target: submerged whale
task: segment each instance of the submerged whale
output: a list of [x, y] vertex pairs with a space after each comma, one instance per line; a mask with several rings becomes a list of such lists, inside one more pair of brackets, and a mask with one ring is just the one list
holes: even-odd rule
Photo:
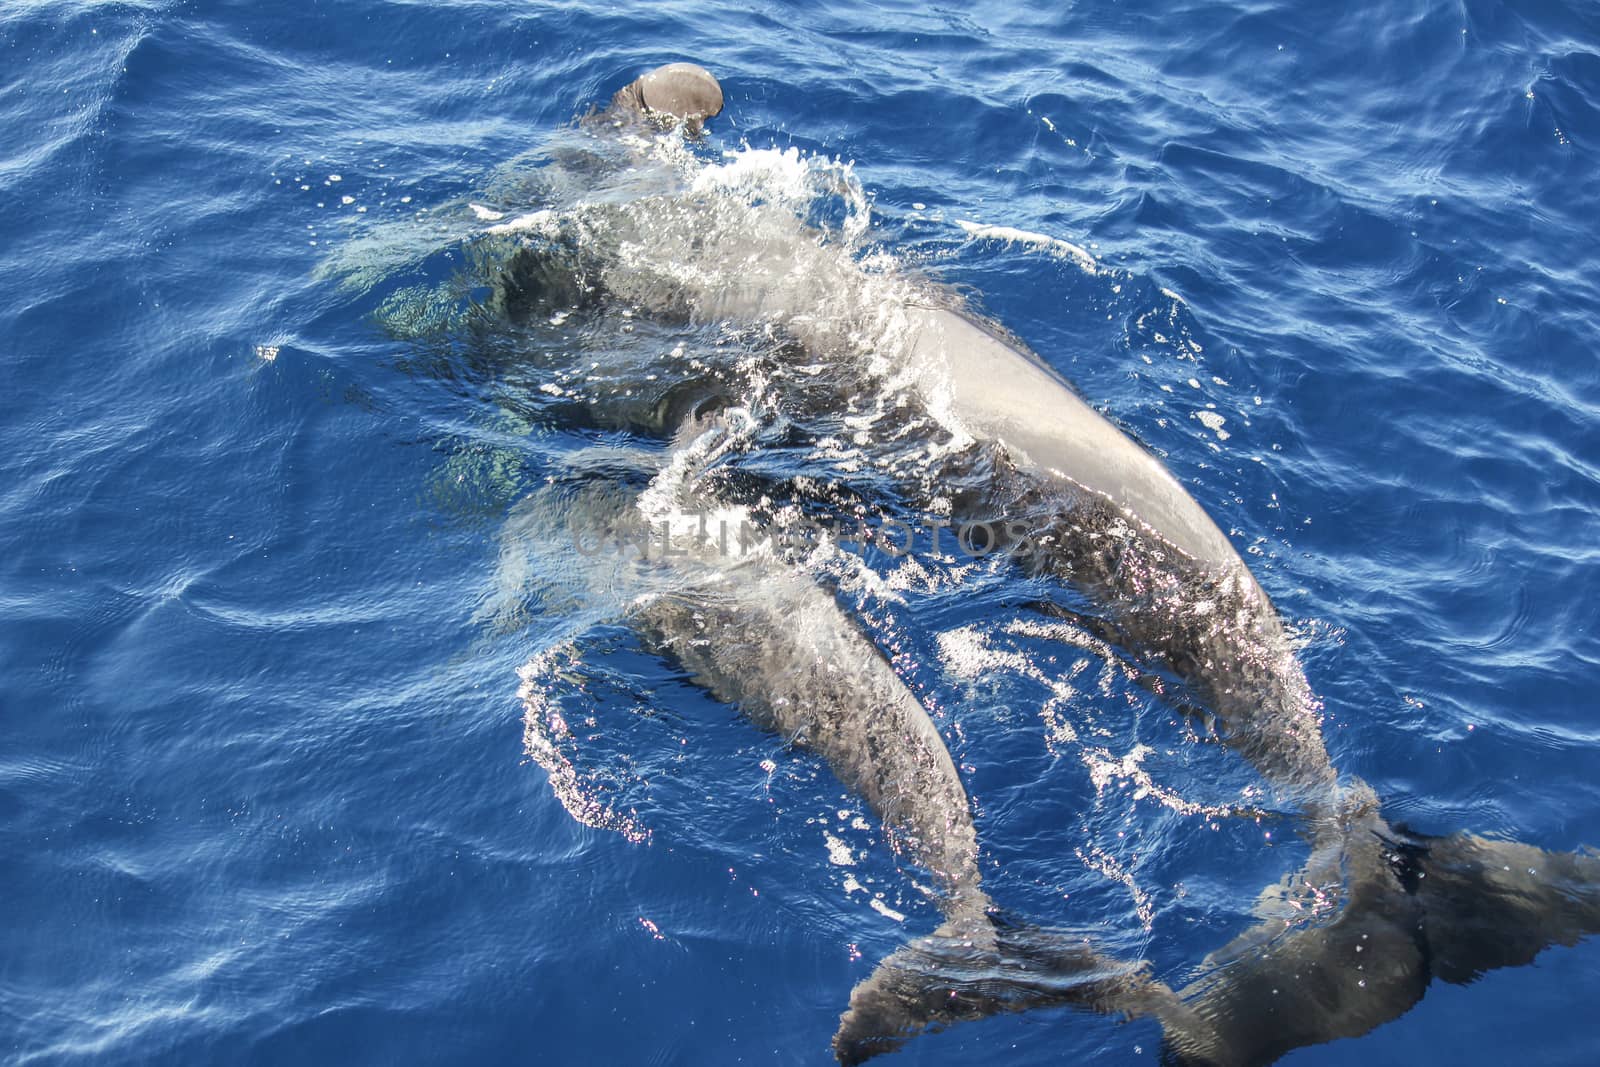
[[[676, 244], [639, 229], [653, 212], [696, 210], [693, 195], [607, 216], [622, 221], [609, 240], [586, 243], [593, 291], [659, 316], [691, 322], [729, 321], [780, 332], [806, 360], [833, 368], [809, 394], [805, 377], [788, 382], [787, 411], [849, 403], [853, 384], [887, 372], [913, 383], [900, 405], [955, 429], [961, 440], [903, 483], [906, 494], [957, 519], [1006, 517], [1030, 544], [1017, 565], [1082, 592], [1096, 610], [1074, 617], [1214, 716], [1220, 737], [1301, 813], [1311, 859], [1263, 901], [1260, 924], [1213, 954], [1192, 984], [1175, 992], [1088, 953], [1048, 948], [996, 921], [971, 861], [976, 845], [964, 791], [936, 733], [865, 635], [840, 617], [828, 594], [797, 579], [775, 581], [775, 602], [726, 592], [709, 600], [659, 598], [635, 619], [714, 693], [818, 750], [844, 783], [864, 795], [914, 861], [940, 873], [946, 923], [933, 937], [893, 953], [853, 994], [833, 1046], [841, 1062], [857, 1063], [926, 1027], [1009, 1009], [1070, 1001], [1160, 1019], [1171, 1063], [1259, 1067], [1298, 1047], [1362, 1034], [1410, 1009], [1434, 979], [1462, 983], [1600, 930], [1600, 859], [1464, 834], [1430, 838], [1388, 823], [1370, 786], [1335, 769], [1324, 743], [1318, 706], [1278, 613], [1228, 538], [1161, 462], [1083, 401], [1061, 377], [1018, 342], [935, 288], [901, 280], [892, 286], [827, 246], [801, 216], [759, 230], [686, 228]], [[664, 78], [678, 88], [653, 92], [649, 75], [616, 95], [612, 113], [649, 113], [697, 124], [722, 106], [696, 68]], [[748, 382], [713, 370], [662, 397], [666, 409], [736, 401]], [[506, 265], [502, 305], [528, 301], [543, 250], [529, 247]], [[821, 636], [798, 644], [786, 621], [799, 611], [829, 620]], [[1316, 887], [1323, 905], [1309, 916], [1293, 898], [1304, 887]], [[838, 312], [864, 286], [886, 301]]]
[[[587, 552], [601, 572], [584, 579], [592, 588], [608, 590], [619, 617], [632, 625], [648, 649], [675, 660], [691, 679], [768, 731], [823, 759], [840, 782], [867, 802], [894, 853], [931, 875], [943, 924], [890, 955], [853, 992], [833, 1044], [839, 1061], [854, 1064], [895, 1048], [921, 1029], [1001, 1013], [1062, 1004], [1126, 1016], [1184, 1014], [1169, 988], [1149, 978], [1144, 965], [1103, 957], [1083, 932], [1042, 927], [1013, 919], [996, 908], [983, 887], [977, 833], [964, 785], [936, 724], [884, 655], [828, 591], [802, 567], [773, 552], [730, 553], [696, 528], [694, 518], [728, 508], [709, 486], [715, 461], [738, 441], [728, 417], [711, 407], [687, 414], [660, 469], [637, 494], [612, 480], [557, 483], [524, 501], [502, 532], [502, 564], [521, 574], [532, 556], [561, 543], [563, 529], [595, 547]], [[659, 527], [665, 540], [654, 555], [644, 548]], [[599, 547], [607, 543], [640, 551], [605, 554]]]

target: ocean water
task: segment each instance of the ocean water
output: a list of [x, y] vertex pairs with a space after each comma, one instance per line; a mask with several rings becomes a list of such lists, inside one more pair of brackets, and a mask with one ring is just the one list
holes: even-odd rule
[[[1390, 819], [1429, 833], [1476, 832], [1561, 850], [1600, 845], [1600, 226], [1600, 14], [1586, 4], [1084, 3], [1059, 10], [902, 4], [80, 3], [10, 0], [0, 14], [0, 842], [0, 1052], [8, 1063], [821, 1063], [852, 986], [896, 945], [937, 925], [936, 908], [823, 763], [750, 726], [615, 621], [616, 587], [574, 579], [572, 547], [550, 536], [523, 557], [507, 549], [506, 524], [574, 469], [628, 483], [664, 460], [668, 445], [626, 417], [697, 353], [734, 353], [764, 389], [773, 353], [762, 337], [611, 308], [511, 323], [493, 307], [492, 279], [518, 241], [550, 224], [581, 254], [608, 240], [643, 270], [652, 252], [800, 220], [839, 289], [812, 294], [822, 322], [870, 310], [909, 284], [951, 293], [1013, 333], [1165, 462], [1233, 540], [1294, 630], [1337, 766], [1373, 784]], [[1096, 653], [1036, 640], [1021, 606], [1041, 593], [1014, 573], [950, 556], [913, 573], [872, 554], [828, 573], [941, 725], [973, 799], [990, 893], [1015, 913], [1085, 928], [1176, 985], [1250, 920], [1258, 892], [1304, 862], [1305, 848], [1246, 768]], [[1291, 1063], [1593, 1063], [1600, 944], [1590, 941], [1428, 996], [1368, 1036], [1292, 1052]], [[627, 215], [642, 198], [574, 120], [646, 68], [677, 58], [702, 62], [722, 79], [728, 107], [698, 142], [632, 147], [677, 185], [681, 213]], [[1157, 1063], [1160, 1029], [1062, 1009], [989, 1019], [918, 1038], [887, 1063]], [[746, 462], [816, 477], [824, 504], [893, 493], [847, 439], [819, 460], [775, 422]], [[1218, 814], [1244, 797], [1258, 817]]]

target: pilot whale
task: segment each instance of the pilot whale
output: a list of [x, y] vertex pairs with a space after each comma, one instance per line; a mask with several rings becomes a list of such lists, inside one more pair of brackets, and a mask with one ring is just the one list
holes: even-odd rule
[[[999, 911], [984, 890], [977, 833], [965, 787], [934, 720], [884, 655], [825, 587], [801, 566], [772, 551], [730, 552], [697, 528], [697, 517], [730, 511], [710, 486], [717, 459], [736, 445], [735, 417], [710, 405], [687, 414], [659, 471], [635, 494], [617, 477], [561, 479], [523, 502], [501, 532], [502, 567], [517, 576], [541, 565], [533, 556], [564, 542], [563, 530], [591, 547], [581, 552], [599, 571], [581, 580], [613, 598], [617, 617], [633, 626], [647, 648], [672, 660], [711, 695], [739, 709], [752, 723], [821, 758], [840, 782], [867, 802], [894, 853], [931, 875], [942, 925], [891, 954], [853, 991], [832, 1045], [840, 1063], [855, 1064], [896, 1047], [920, 1030], [1000, 1013], [1062, 1004], [1125, 1017], [1186, 1015], [1170, 988], [1149, 978], [1145, 965], [1101, 956], [1085, 933], [1024, 923]], [[649, 551], [657, 528], [666, 542]]]
[[[903, 487], [930, 509], [939, 505], [928, 485], [953, 486], [942, 502], [953, 518], [1014, 519], [1031, 544], [1018, 565], [1080, 591], [1096, 610], [1076, 617], [1157, 676], [1170, 678], [1214, 718], [1220, 737], [1301, 813], [1311, 858], [1263, 900], [1260, 924], [1214, 954], [1191, 984], [1175, 992], [1119, 974], [1087, 999], [1094, 1007], [1159, 1018], [1171, 1063], [1258, 1067], [1298, 1047], [1362, 1034], [1410, 1009], [1434, 979], [1465, 984], [1491, 969], [1527, 963], [1550, 944], [1570, 944], [1600, 929], [1600, 859], [1464, 834], [1431, 838], [1388, 823], [1370, 786], [1335, 769], [1323, 739], [1318, 705], [1275, 607], [1225, 534], [1161, 462], [1102, 416], [1027, 347], [935, 287], [906, 283], [895, 300], [837, 311], [867, 268], [826, 248], [804, 218], [757, 233], [687, 230], [675, 245], [638, 251], [649, 234], [618, 237], [592, 263], [593, 289], [652, 314], [691, 322], [730, 321], [780, 331], [807, 360], [843, 368], [888, 363], [915, 382], [911, 406], [956, 428], [965, 445], [947, 450]], [[962, 870], [970, 821], [929, 826], [964, 808], [964, 793], [883, 666], [878, 668], [861, 630], [839, 625], [827, 648], [859, 669], [827, 680], [806, 668], [818, 650], [787, 645], [783, 614], [732, 602], [708, 615], [666, 602], [639, 618], [709, 689], [787, 727], [773, 709], [811, 694], [781, 678], [823, 687], [832, 720], [853, 724], [835, 736], [826, 754], [842, 781], [861, 792], [931, 868]], [[841, 1062], [856, 1063], [928, 1025], [1051, 1000], [1011, 988], [990, 1003], [978, 995], [949, 1014], [929, 1009], [953, 985], [936, 977], [990, 907], [958, 878], [945, 884], [947, 924], [931, 943], [894, 953], [854, 994], [834, 1043]], [[620, 91], [608, 113], [701, 122], [722, 106], [696, 67], [679, 92]], [[849, 399], [849, 374], [809, 397], [798, 382], [788, 410], [802, 412]], [[712, 373], [689, 384], [691, 395], [727, 403], [745, 386], [736, 375]], [[536, 249], [506, 268], [505, 306], [529, 299], [521, 281], [538, 275]], [[706, 619], [723, 635], [747, 634], [726, 653], [692, 636]], [[885, 708], [888, 728], [879, 732], [839, 708]], [[1293, 898], [1307, 886], [1317, 887], [1324, 905], [1308, 917]], [[1063, 973], [1102, 969], [1064, 955]], [[670, 210], [694, 210], [691, 196]]]

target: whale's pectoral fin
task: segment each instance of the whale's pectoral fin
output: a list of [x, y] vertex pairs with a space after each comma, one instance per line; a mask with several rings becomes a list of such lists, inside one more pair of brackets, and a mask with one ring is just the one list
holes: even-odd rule
[[1572, 944], [1600, 931], [1600, 858], [1590, 854], [1548, 852], [1529, 845], [1461, 833], [1441, 838], [1416, 838], [1418, 852], [1413, 890], [1422, 906], [1426, 939], [1433, 975], [1447, 982], [1466, 984], [1492, 969], [1526, 964], [1547, 946]]
[[1127, 634], [1112, 620], [1077, 611], [1048, 599], [1025, 602], [1023, 607], [1054, 620], [1064, 622], [1083, 631], [1119, 651], [1127, 646]]
[[855, 987], [832, 1044], [839, 1063], [851, 1066], [896, 1049], [920, 1032], [993, 1015], [1051, 1006], [1075, 1006], [1104, 1013], [1127, 1016], [1158, 1015], [1179, 1008], [1173, 992], [1146, 976], [1146, 964], [1114, 961], [1097, 954], [1081, 934], [981, 921], [947, 923], [930, 935], [903, 946], [882, 961], [872, 975]]
[[1134, 684], [1162, 700], [1176, 712], [1197, 724], [1208, 734], [1216, 736], [1216, 717], [1203, 703], [1191, 698], [1181, 679], [1161, 673], [1151, 664], [1141, 662], [1127, 651], [1131, 646], [1128, 636], [1114, 621], [1076, 611], [1050, 600], [1037, 600], [1022, 604], [1024, 608], [1077, 628], [1104, 643], [1125, 669]]

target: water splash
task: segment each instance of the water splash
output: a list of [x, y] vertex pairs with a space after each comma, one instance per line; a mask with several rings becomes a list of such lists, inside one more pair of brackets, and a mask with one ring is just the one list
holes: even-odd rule
[[574, 685], [582, 660], [577, 647], [565, 642], [532, 656], [518, 671], [521, 684], [517, 693], [524, 706], [524, 750], [546, 772], [553, 794], [575, 821], [585, 826], [617, 832], [633, 844], [648, 844], [652, 834], [633, 811], [618, 813], [602, 799], [596, 782], [579, 771], [574, 762], [575, 737], [560, 709], [557, 693], [561, 687]]

